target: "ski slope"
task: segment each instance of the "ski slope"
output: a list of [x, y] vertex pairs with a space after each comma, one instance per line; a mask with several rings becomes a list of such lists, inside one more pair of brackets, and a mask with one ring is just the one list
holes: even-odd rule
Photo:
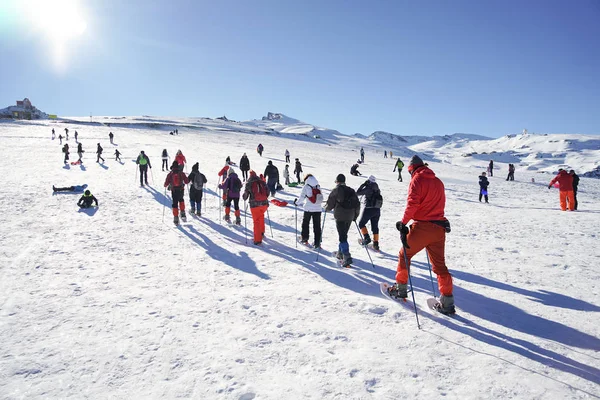
[[[0, 344], [0, 399], [84, 398], [89, 399], [425, 399], [600, 399], [600, 252], [598, 248], [600, 180], [581, 177], [578, 212], [560, 212], [557, 189], [546, 189], [552, 174], [517, 166], [514, 183], [505, 181], [506, 169], [500, 162], [489, 186], [490, 205], [478, 203], [478, 177], [489, 160], [462, 156], [464, 145], [441, 147], [412, 143], [393, 152], [426, 154], [433, 171], [446, 183], [446, 215], [453, 225], [447, 240], [447, 263], [454, 277], [457, 318], [431, 314], [425, 303], [432, 291], [425, 253], [414, 257], [412, 275], [421, 330], [417, 326], [411, 303], [400, 305], [381, 297], [378, 283], [394, 279], [400, 240], [394, 225], [403, 213], [409, 176], [401, 184], [393, 170], [395, 159], [383, 159], [384, 146], [367, 138], [347, 137], [323, 128], [322, 139], [297, 133], [293, 121], [236, 122], [202, 118], [96, 117], [92, 123], [83, 118], [57, 122], [0, 122], [3, 188], [0, 194]], [[330, 255], [337, 247], [337, 235], [331, 214], [326, 215], [322, 254], [295, 244], [295, 208], [271, 206], [264, 246], [253, 246], [251, 217], [245, 227], [232, 227], [219, 220], [219, 200], [215, 193], [218, 173], [228, 155], [237, 163], [245, 151], [254, 170], [261, 174], [270, 159], [283, 173], [285, 149], [319, 180], [327, 196], [338, 173], [346, 174], [348, 185], [356, 188], [371, 174], [376, 176], [384, 198], [380, 228], [381, 254], [371, 253], [374, 269], [365, 250], [359, 247], [356, 227], [350, 229], [349, 241], [356, 268], [340, 269]], [[196, 161], [209, 180], [202, 218], [190, 218], [182, 228], [174, 228], [159, 158], [164, 147], [172, 157], [181, 148], [191, 166]], [[70, 132], [71, 161], [77, 158], [72, 133], [77, 130], [85, 152], [83, 166], [63, 166], [59, 139], [51, 140], [51, 128], [62, 134], [67, 126]], [[101, 206], [84, 212], [77, 208], [78, 194], [53, 194], [51, 185], [66, 186], [87, 183]], [[143, 149], [152, 161], [149, 187], [139, 188], [134, 160]], [[361, 178], [348, 175], [362, 145], [367, 150]], [[301, 188], [287, 188], [276, 197], [291, 202]], [[566, 153], [566, 161], [582, 157], [591, 163], [596, 153]], [[94, 152], [99, 141], [104, 148], [105, 164], [96, 164]], [[123, 163], [114, 162], [114, 149], [121, 151]], [[258, 142], [266, 147], [262, 158], [255, 151]], [[115, 133], [114, 146], [108, 143], [108, 131]], [[180, 135], [168, 135], [176, 127]]]

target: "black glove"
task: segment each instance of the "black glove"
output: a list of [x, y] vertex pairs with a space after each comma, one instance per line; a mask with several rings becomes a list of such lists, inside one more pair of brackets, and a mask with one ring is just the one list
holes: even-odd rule
[[551, 189], [551, 185], [550, 186], [549, 184], [548, 189]]
[[407, 235], [409, 232], [409, 228], [404, 224], [400, 221], [399, 220], [396, 224], [396, 229], [402, 233], [403, 235]]

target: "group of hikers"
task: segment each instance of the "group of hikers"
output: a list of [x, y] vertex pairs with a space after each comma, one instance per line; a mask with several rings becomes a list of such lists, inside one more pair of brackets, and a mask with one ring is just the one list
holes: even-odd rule
[[[71, 164], [83, 164], [83, 153], [85, 153], [85, 150], [83, 150], [83, 144], [78, 141], [78, 133], [79, 132], [75, 131], [74, 136], [77, 143], [77, 148], [78, 160]], [[68, 143], [65, 143], [61, 149], [61, 150], [64, 155], [64, 161], [63, 159], [65, 165], [69, 164], [70, 147]], [[102, 157], [103, 149], [100, 143], [97, 143], [97, 147], [96, 152], [97, 158], [96, 162], [99, 163], [101, 159], [103, 164], [106, 160]], [[115, 148], [115, 160], [121, 163], [120, 155], [122, 154]], [[111, 144], [114, 144], [114, 134], [111, 132], [109, 132], [109, 140]], [[66, 141], [68, 141], [68, 135], [69, 129], [65, 128]], [[52, 132], [52, 140], [56, 139], [55, 138], [55, 130], [53, 127]], [[62, 145], [62, 135], [59, 135], [60, 144]]]

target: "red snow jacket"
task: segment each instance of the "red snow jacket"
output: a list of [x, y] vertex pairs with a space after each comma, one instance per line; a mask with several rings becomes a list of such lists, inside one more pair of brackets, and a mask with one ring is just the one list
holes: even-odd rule
[[550, 186], [551, 186], [556, 182], [560, 183], [559, 184], [559, 190], [562, 191], [573, 191], [573, 178], [566, 170], [562, 170], [552, 179], [549, 185]]
[[445, 220], [444, 214], [445, 204], [445, 191], [444, 186], [441, 180], [435, 176], [434, 172], [426, 166], [422, 166], [414, 171], [412, 175], [408, 190], [407, 203], [402, 221], [406, 225], [410, 220], [419, 221], [440, 221]]

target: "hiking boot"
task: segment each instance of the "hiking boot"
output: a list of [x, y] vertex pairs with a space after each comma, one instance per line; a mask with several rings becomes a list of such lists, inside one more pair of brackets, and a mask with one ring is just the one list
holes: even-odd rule
[[369, 244], [372, 241], [369, 234], [365, 234], [361, 242], [361, 245], [365, 246]]
[[201, 215], [201, 210], [199, 209], [196, 211], [196, 214], [199, 218]]
[[231, 221], [230, 217], [229, 215], [225, 215], [224, 218], [224, 220], [228, 223], [232, 222]]
[[321, 248], [321, 247], [320, 243], [314, 242], [313, 245], [314, 248], [317, 249]]
[[407, 284], [395, 283], [395, 284], [387, 288], [388, 293], [392, 298], [397, 299], [406, 299], [407, 297]]
[[308, 239], [301, 238], [299, 242], [304, 245], [308, 245]]
[[260, 241], [254, 241], [254, 245], [260, 245], [263, 243]]
[[437, 304], [435, 304], [434, 308], [438, 311], [444, 314], [454, 314], [455, 312], [454, 300], [453, 295], [448, 296], [442, 295], [441, 295], [439, 299]]
[[237, 216], [239, 217], [236, 217], [235, 224], [237, 225], [241, 225], [241, 217]]
[[195, 214], [196, 210], [195, 212], [195, 208], [192, 208], [189, 210], [190, 214]]
[[180, 215], [182, 222], [187, 222], [187, 219], [185, 211], [181, 210], [183, 211], [180, 211]]
[[54, 192], [58, 191], [57, 190], [54, 185], [52, 187]]
[[174, 216], [174, 220], [173, 221], [176, 226], [180, 225], [179, 224], [179, 218], [178, 216]]
[[342, 263], [342, 267], [349, 267], [353, 262], [353, 260], [350, 253], [344, 253], [343, 256]]
[[374, 241], [372, 247], [373, 245], [373, 249], [377, 251], [380, 251], [379, 244], [379, 242], [378, 241]]
[[335, 254], [335, 257], [340, 260], [343, 260], [343, 254], [342, 252], [338, 250]]

